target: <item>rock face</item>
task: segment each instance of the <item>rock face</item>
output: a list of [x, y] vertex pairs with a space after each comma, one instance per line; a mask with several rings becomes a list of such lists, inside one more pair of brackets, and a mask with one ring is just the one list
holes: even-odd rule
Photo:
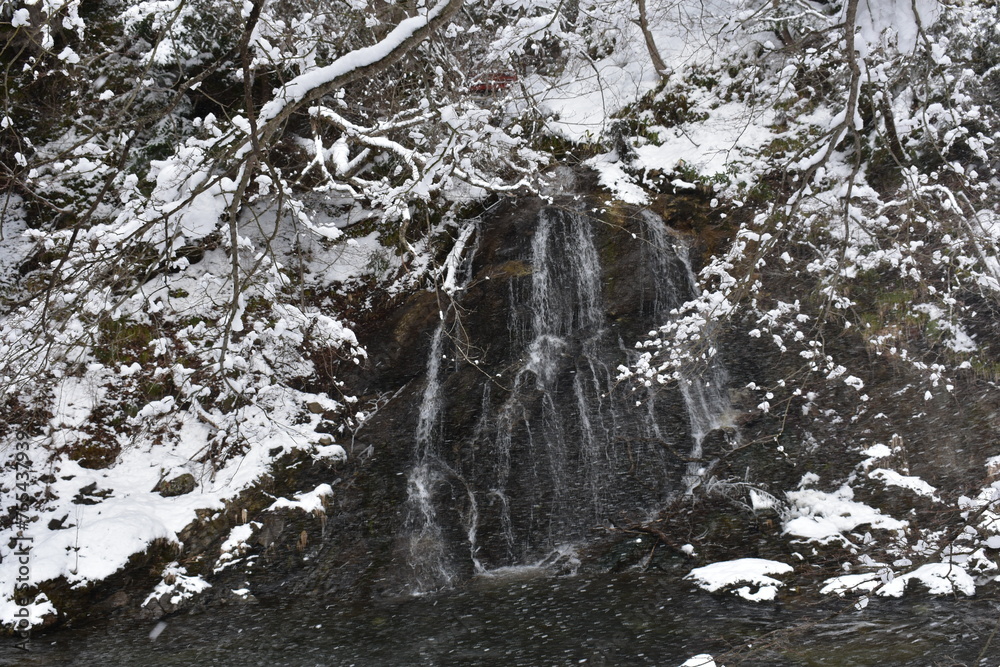
[[[480, 220], [460, 256], [452, 257], [454, 292], [422, 290], [374, 312], [356, 329], [370, 356], [368, 366], [345, 378], [348, 391], [380, 406], [355, 435], [322, 539], [308, 541], [306, 568], [295, 557], [302, 526], [289, 526], [272, 545], [268, 570], [291, 590], [358, 596], [407, 594], [456, 584], [481, 571], [537, 563], [619, 568], [643, 563], [672, 572], [685, 566], [685, 542], [698, 541], [698, 557], [717, 561], [735, 557], [794, 558], [776, 510], [751, 510], [750, 485], [781, 501], [810, 472], [835, 487], [855, 473], [865, 446], [897, 436], [910, 452], [910, 468], [943, 490], [979, 482], [988, 433], [996, 431], [995, 391], [977, 381], [954, 390], [969, 400], [963, 409], [923, 404], [918, 415], [896, 397], [918, 382], [910, 371], [871, 360], [861, 336], [831, 330], [827, 348], [861, 374], [871, 398], [862, 404], [853, 388], [817, 379], [813, 398], [799, 397], [782, 410], [762, 411], [747, 384], [777, 386], [801, 371], [802, 359], [746, 334], [759, 325], [752, 320], [722, 323], [716, 333], [721, 365], [691, 370], [680, 386], [650, 390], [615, 381], [618, 364], [628, 364], [634, 343], [671, 317], [670, 310], [694, 294], [689, 260], [719, 241], [719, 228], [705, 229], [689, 201], [657, 208], [665, 215], [625, 208], [604, 209], [598, 200], [521, 200], [502, 205]], [[904, 510], [874, 484], [858, 483], [859, 499], [890, 512]], [[666, 549], [628, 551], [618, 526], [645, 532]], [[783, 283], [790, 301], [814, 288], [791, 275]], [[710, 476], [715, 480], [710, 489], [694, 489]], [[565, 547], [587, 545], [577, 555]], [[253, 587], [266, 594], [268, 580]]]
[[[457, 291], [421, 291], [359, 333], [370, 354], [370, 366], [347, 383], [356, 395], [388, 398], [354, 438], [353, 455], [359, 463], [355, 508], [367, 518], [363, 550], [380, 563], [375, 592], [396, 593], [432, 590], [487, 569], [571, 558], [565, 547], [594, 535], [597, 528], [639, 520], [685, 491], [692, 449], [717, 426], [728, 405], [726, 394], [718, 378], [693, 377], [693, 390], [640, 391], [616, 381], [618, 365], [628, 363], [632, 345], [693, 293], [684, 240], [658, 216], [637, 210], [617, 210], [599, 217], [578, 201], [552, 205], [524, 199], [479, 222], [461, 256], [454, 256]], [[332, 549], [326, 552], [334, 561], [345, 557]]]

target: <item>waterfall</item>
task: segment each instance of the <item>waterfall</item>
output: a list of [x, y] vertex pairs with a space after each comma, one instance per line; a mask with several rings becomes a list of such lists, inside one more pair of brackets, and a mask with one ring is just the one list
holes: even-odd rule
[[[572, 557], [572, 547], [611, 522], [641, 520], [681, 492], [693, 490], [701, 471], [671, 453], [676, 449], [690, 450], [690, 459], [701, 458], [704, 436], [720, 425], [728, 409], [724, 371], [716, 363], [684, 377], [678, 395], [638, 392], [616, 385], [617, 368], [625, 356], [624, 343], [608, 310], [609, 286], [616, 279], [632, 300], [629, 312], [647, 328], [668, 320], [671, 312], [695, 294], [695, 285], [684, 247], [674, 239], [662, 221], [650, 214], [628, 224], [642, 232], [642, 240], [620, 228], [603, 227], [578, 211], [544, 207], [526, 233], [521, 257], [506, 263], [524, 267], [504, 278], [509, 282], [488, 287], [489, 275], [471, 283], [476, 245], [468, 245], [471, 233], [464, 233], [446, 263], [448, 292], [457, 301], [443, 311], [432, 336], [413, 440], [412, 467], [407, 478], [406, 539], [415, 592], [449, 586], [458, 576], [535, 563], [564, 562]], [[463, 318], [479, 316], [491, 329], [474, 333], [470, 344], [486, 357], [494, 344], [503, 350], [490, 367], [446, 361], [454, 345], [450, 331], [467, 330]], [[624, 269], [602, 267], [602, 252], [628, 252], [633, 259]], [[468, 289], [493, 290], [488, 313], [477, 312]], [[498, 299], [507, 301], [507, 313], [497, 312]]]
[[[525, 544], [516, 544], [508, 497], [512, 445], [518, 431], [526, 435], [529, 457], [548, 464], [531, 472], [545, 488], [546, 516], [529, 516], [530, 531], [543, 526], [547, 543], [555, 549], [566, 531], [570, 516], [584, 511], [595, 521], [608, 468], [606, 464], [608, 433], [604, 423], [608, 415], [599, 403], [612, 389], [613, 378], [608, 368], [598, 362], [598, 343], [604, 334], [599, 261], [588, 220], [579, 214], [555, 210], [542, 210], [531, 245], [532, 282], [530, 295], [531, 335], [524, 365], [514, 378], [512, 391], [500, 410], [496, 432], [496, 483], [489, 493], [502, 504], [500, 513], [508, 555], [512, 560], [525, 555]], [[572, 377], [572, 399], [566, 402], [558, 394], [560, 378], [566, 373]], [[534, 396], [539, 409], [533, 412], [524, 404]], [[581, 499], [579, 476], [583, 471], [586, 497]]]
[[[408, 562], [413, 571], [413, 592], [423, 592], [451, 585], [456, 572], [449, 556], [449, 549], [438, 517], [434, 499], [436, 488], [452, 473], [439, 450], [440, 438], [439, 425], [442, 415], [442, 360], [446, 359], [445, 340], [457, 314], [451, 295], [464, 289], [471, 276], [471, 265], [475, 252], [474, 246], [467, 252], [469, 240], [476, 227], [470, 222], [461, 232], [444, 265], [445, 276], [443, 289], [448, 299], [448, 306], [439, 312], [439, 321], [432, 336], [428, 357], [425, 385], [419, 409], [417, 425], [414, 436], [414, 463], [407, 477], [407, 507], [406, 532], [408, 536]], [[468, 520], [468, 539], [474, 546], [478, 520], [474, 497]]]
[[[731, 409], [727, 388], [727, 375], [723, 366], [714, 357], [709, 359], [703, 368], [695, 364], [681, 372], [679, 386], [687, 412], [691, 442], [688, 458], [692, 461], [688, 464], [684, 477], [685, 493], [690, 495], [701, 482], [704, 475], [705, 465], [698, 461], [704, 456], [703, 443], [706, 436], [713, 431], [728, 426], [728, 419]], [[643, 216], [650, 244], [654, 249], [651, 260], [655, 268], [656, 305], [654, 311], [658, 321], [665, 322], [672, 316], [671, 311], [678, 307], [681, 301], [698, 295], [696, 277], [691, 266], [687, 247], [672, 237], [663, 220], [647, 211]], [[683, 284], [678, 284], [678, 278], [683, 278]], [[676, 271], [678, 263], [683, 271]]]
[[414, 571], [414, 584], [419, 592], [449, 585], [453, 579], [453, 570], [448, 561], [447, 549], [433, 500], [434, 487], [442, 481], [442, 465], [437, 451], [434, 427], [440, 416], [441, 406], [441, 389], [440, 378], [446, 320], [443, 314], [432, 338], [427, 368], [427, 382], [421, 403], [414, 443], [415, 463], [408, 476], [407, 483], [407, 531], [409, 535], [409, 562]]

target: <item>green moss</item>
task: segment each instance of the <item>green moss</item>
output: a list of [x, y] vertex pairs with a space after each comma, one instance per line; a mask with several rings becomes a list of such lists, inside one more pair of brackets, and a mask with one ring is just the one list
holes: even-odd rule
[[778, 158], [797, 153], [807, 147], [810, 141], [810, 137], [799, 135], [792, 136], [786, 135], [777, 137], [764, 147], [762, 149], [760, 154], [764, 157], [773, 157]]
[[490, 279], [507, 278], [516, 278], [532, 275], [532, 268], [529, 262], [521, 260], [513, 260], [490, 267]]
[[970, 362], [974, 374], [978, 377], [986, 380], [992, 382], [1000, 381], [1000, 362], [996, 362], [991, 360], [979, 358], [972, 358]]
[[599, 153], [602, 149], [597, 141], [597, 137], [591, 136], [591, 141], [577, 142], [547, 133], [542, 133], [532, 139], [531, 145], [533, 149], [552, 156], [558, 162], [573, 164], [581, 162]]
[[914, 290], [908, 289], [896, 289], [898, 290], [882, 291], [878, 292], [875, 298], [875, 302], [881, 314], [886, 314], [889, 312], [907, 308], [912, 304], [916, 296]]
[[777, 191], [773, 184], [767, 179], [761, 179], [745, 190], [743, 194], [744, 202], [750, 206], [765, 205], [775, 200], [778, 195]]
[[867, 177], [870, 184], [879, 192], [894, 192], [904, 184], [903, 172], [898, 163], [896, 158], [888, 148], [882, 147], [874, 150], [868, 158]]
[[140, 324], [123, 319], [117, 320], [103, 320], [96, 325], [98, 330], [97, 343], [94, 350], [95, 357], [102, 363], [109, 366], [129, 365], [133, 363], [147, 364], [154, 358], [150, 346], [153, 336], [153, 331], [149, 325]]
[[151, 381], [153, 382], [144, 383], [140, 390], [148, 401], [153, 401], [160, 400], [169, 393], [170, 393], [165, 385], [159, 382]]

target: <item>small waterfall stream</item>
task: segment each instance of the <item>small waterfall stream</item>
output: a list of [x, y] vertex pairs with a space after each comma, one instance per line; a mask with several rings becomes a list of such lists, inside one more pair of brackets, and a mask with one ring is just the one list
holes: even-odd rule
[[[445, 342], [457, 316], [456, 304], [451, 299], [451, 294], [462, 291], [471, 276], [471, 263], [476, 247], [467, 247], [476, 225], [470, 223], [463, 229], [453, 250], [446, 259], [444, 295], [448, 305], [438, 310], [439, 321], [432, 336], [426, 371], [426, 383], [421, 400], [414, 440], [414, 464], [407, 477], [407, 515], [405, 531], [408, 536], [408, 561], [413, 571], [413, 588], [417, 592], [449, 586], [454, 579], [454, 567], [450, 560], [449, 549], [438, 518], [434, 500], [436, 489], [451, 472], [439, 449], [443, 399], [442, 394], [442, 361], [447, 360]], [[470, 494], [472, 500], [469, 538], [470, 544], [475, 544], [475, 498]]]
[[436, 445], [435, 426], [440, 416], [441, 400], [441, 388], [440, 381], [443, 341], [447, 322], [443, 316], [432, 337], [427, 370], [427, 384], [424, 391], [414, 443], [415, 447], [415, 463], [408, 476], [407, 483], [407, 532], [409, 536], [409, 562], [414, 571], [414, 584], [418, 590], [427, 590], [451, 584], [453, 575], [433, 499], [434, 487], [441, 481], [442, 471]]
[[[642, 258], [619, 279], [639, 295], [645, 330], [668, 319], [672, 310], [696, 293], [685, 251], [658, 217], [646, 215], [636, 223], [643, 236], [620, 234], [612, 244], [601, 224], [576, 211], [545, 207], [539, 213], [522, 263], [531, 269], [504, 286], [509, 309], [504, 330], [478, 333], [505, 337], [512, 364], [487, 368], [454, 362], [460, 343], [448, 332], [459, 327], [464, 291], [472, 279], [477, 245], [459, 244], [448, 261], [455, 302], [444, 309], [430, 340], [425, 382], [413, 442], [413, 463], [407, 479], [406, 535], [415, 593], [450, 585], [457, 576], [571, 557], [571, 547], [600, 527], [620, 519], [641, 520], [677, 494], [691, 491], [700, 479], [697, 464], [686, 464], [668, 450], [690, 450], [690, 459], [699, 458], [705, 434], [718, 427], [728, 408], [724, 372], [716, 363], [684, 380], [678, 398], [667, 400], [653, 391], [636, 393], [615, 383], [616, 367], [625, 361], [625, 345], [608, 310], [607, 285], [612, 280], [600, 258], [630, 235]], [[479, 392], [474, 426], [459, 427], [458, 402], [470, 405], [470, 396], [456, 396], [456, 389]], [[464, 344], [486, 348], [493, 342], [473, 340]]]
[[[705, 465], [697, 461], [703, 457], [703, 444], [706, 436], [711, 432], [731, 425], [728, 421], [731, 409], [727, 388], [727, 376], [725, 368], [713, 357], [706, 361], [703, 367], [692, 367], [681, 374], [679, 386], [687, 412], [691, 442], [688, 458], [692, 460], [687, 466], [683, 481], [686, 494], [691, 494], [704, 478]], [[691, 266], [687, 247], [672, 237], [667, 227], [660, 218], [647, 211], [643, 215], [649, 242], [653, 248], [650, 259], [654, 267], [656, 294], [655, 318], [664, 323], [672, 317], [672, 311], [680, 305], [679, 297], [687, 298], [697, 295], [697, 280]]]
[[[532, 243], [532, 278], [530, 304], [532, 337], [526, 351], [526, 361], [514, 378], [512, 391], [503, 405], [494, 432], [497, 456], [496, 482], [489, 494], [501, 504], [501, 523], [509, 557], [516, 560], [525, 550], [516, 542], [509, 499], [512, 449], [519, 434], [528, 440], [527, 456], [536, 462], [531, 468], [538, 485], [547, 487], [545, 504], [532, 503], [531, 508], [547, 507], [545, 514], [532, 512], [528, 521], [543, 531], [552, 547], [579, 512], [587, 512], [594, 521], [606, 483], [609, 433], [606, 421], [614, 417], [601, 404], [612, 388], [613, 380], [608, 368], [601, 363], [598, 344], [604, 334], [599, 261], [587, 219], [556, 210], [542, 210]], [[560, 396], [559, 382], [565, 374], [571, 375], [572, 397]], [[537, 402], [534, 412], [525, 401]]]

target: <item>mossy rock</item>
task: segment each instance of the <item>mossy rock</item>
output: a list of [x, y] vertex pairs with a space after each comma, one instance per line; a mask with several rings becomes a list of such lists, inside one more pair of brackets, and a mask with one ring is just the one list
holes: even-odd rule
[[114, 463], [121, 451], [121, 446], [116, 443], [108, 443], [95, 440], [89, 440], [73, 446], [67, 453], [69, 459], [75, 461], [83, 468], [95, 470], [106, 469]]
[[514, 278], [518, 278], [532, 275], [533, 269], [529, 262], [522, 260], [512, 260], [490, 267], [489, 278], [493, 279]]
[[172, 497], [184, 495], [193, 492], [197, 485], [197, 481], [191, 473], [184, 473], [168, 481], [161, 481], [154, 490], [164, 497]]
[[152, 360], [152, 352], [149, 345], [153, 338], [153, 331], [149, 326], [120, 319], [121, 320], [106, 320], [99, 323], [98, 328], [100, 336], [99, 342], [94, 349], [94, 355], [102, 363], [109, 366], [134, 363], [147, 364]]

